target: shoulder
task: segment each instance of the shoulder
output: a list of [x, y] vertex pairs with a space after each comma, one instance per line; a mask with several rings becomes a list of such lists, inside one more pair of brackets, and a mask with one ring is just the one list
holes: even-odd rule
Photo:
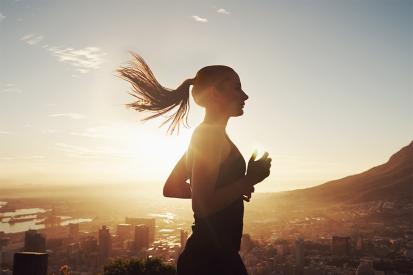
[[222, 145], [225, 138], [225, 131], [215, 126], [206, 125], [201, 123], [194, 131], [191, 138], [191, 149], [198, 149], [195, 151], [201, 151], [204, 153], [220, 151]]
[[202, 140], [209, 141], [207, 140], [216, 141], [223, 140], [225, 137], [225, 131], [221, 128], [220, 128], [206, 124], [200, 124], [194, 131], [192, 135], [192, 139], [190, 140]]

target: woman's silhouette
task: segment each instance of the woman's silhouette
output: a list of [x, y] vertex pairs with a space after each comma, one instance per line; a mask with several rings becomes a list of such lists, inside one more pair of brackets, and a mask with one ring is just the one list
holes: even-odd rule
[[132, 94], [138, 100], [127, 105], [135, 110], [154, 112], [144, 120], [165, 114], [177, 107], [175, 113], [171, 114], [164, 123], [172, 121], [167, 131], [173, 132], [182, 122], [186, 123], [191, 85], [193, 98], [197, 104], [205, 108], [204, 120], [194, 131], [187, 151], [178, 162], [164, 185], [163, 193], [165, 197], [191, 198], [194, 215], [193, 231], [177, 263], [178, 275], [239, 275], [248, 274], [239, 255], [243, 226], [244, 200], [249, 201], [255, 185], [270, 175], [271, 160], [267, 152], [257, 161], [255, 151], [249, 160], [247, 168], [243, 157], [226, 133], [228, 118], [242, 116], [244, 103], [249, 98], [242, 89], [239, 77], [232, 68], [220, 65], [208, 66], [199, 70], [193, 79], [187, 79], [175, 90], [168, 89], [160, 85], [143, 59], [138, 54], [133, 54], [135, 60], [128, 66], [118, 69], [120, 76], [132, 84]]

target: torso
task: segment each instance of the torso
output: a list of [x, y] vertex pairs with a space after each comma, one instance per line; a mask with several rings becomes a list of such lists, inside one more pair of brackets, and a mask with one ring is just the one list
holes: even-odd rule
[[[239, 151], [229, 138], [227, 134], [225, 132], [225, 137], [226, 137], [223, 141], [221, 153], [220, 165], [221, 164], [231, 157], [231, 153], [233, 153], [234, 146], [236, 150], [234, 150], [239, 152]], [[187, 162], [186, 160], [187, 166], [187, 171], [189, 175], [191, 175], [192, 167], [192, 149], [191, 146], [188, 150], [187, 157]]]
[[[191, 237], [191, 245], [195, 246], [206, 247], [210, 246], [221, 249], [239, 250], [240, 242], [242, 234], [244, 206], [242, 196], [230, 205], [220, 210], [205, 217], [198, 216], [194, 211], [193, 235]], [[245, 174], [246, 166], [245, 161], [242, 155], [226, 134], [222, 150], [219, 172], [215, 186], [218, 188], [233, 183]], [[188, 168], [190, 168], [191, 156], [189, 152], [188, 157]]]

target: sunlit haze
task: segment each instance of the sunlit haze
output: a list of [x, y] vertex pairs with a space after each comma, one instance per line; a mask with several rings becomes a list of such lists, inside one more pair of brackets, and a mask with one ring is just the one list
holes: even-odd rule
[[203, 117], [203, 109], [192, 101], [189, 116], [191, 128], [172, 136], [166, 134], [167, 127], [157, 128], [164, 120], [158, 119], [144, 123], [140, 121], [145, 115], [126, 108], [125, 104], [132, 101], [129, 84], [116, 76], [115, 70], [132, 58], [127, 51], [134, 51], [143, 56], [163, 86], [174, 88], [206, 65], [223, 64], [233, 67], [240, 76], [243, 89], [248, 95], [243, 116], [229, 119], [228, 134], [247, 161], [254, 149], [268, 151], [273, 160], [270, 177], [256, 187], [258, 192], [277, 191], [309, 187], [357, 173], [386, 162], [392, 154], [411, 142], [413, 135], [413, 84], [412, 1], [140, 1], [136, 0], [112, 1], [0, 0], [0, 187], [28, 184], [96, 184], [133, 183], [161, 189], [166, 178], [187, 147], [193, 130]]

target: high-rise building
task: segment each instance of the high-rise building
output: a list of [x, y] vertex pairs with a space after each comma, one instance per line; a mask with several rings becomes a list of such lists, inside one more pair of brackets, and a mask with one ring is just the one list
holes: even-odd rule
[[149, 229], [146, 225], [140, 224], [142, 225], [136, 225], [135, 228], [135, 247], [136, 251], [139, 251], [143, 249], [149, 248]]
[[350, 237], [346, 237], [334, 236], [333, 235], [331, 244], [332, 254], [338, 256], [349, 256], [351, 253], [351, 239]]
[[14, 254], [13, 267], [13, 275], [25, 275], [30, 274], [43, 275], [47, 275], [48, 259], [48, 253], [28, 252], [18, 252]]
[[304, 270], [304, 258], [305, 256], [304, 241], [303, 239], [299, 239], [295, 241], [295, 250], [296, 268], [297, 274], [303, 274]]
[[5, 234], [2, 235], [1, 233], [3, 232], [0, 232], [0, 249], [1, 251], [2, 247], [4, 247], [8, 245], [10, 241], [10, 238], [5, 236]]
[[3, 245], [4, 247], [7, 243], [4, 240], [5, 233], [2, 231], [0, 231], [0, 267], [1, 269], [3, 262], [2, 251]]
[[90, 237], [87, 237], [82, 240], [81, 239], [80, 245], [81, 249], [86, 253], [92, 253], [97, 251], [98, 249], [98, 242], [96, 238], [94, 237], [88, 236]]
[[79, 235], [79, 224], [77, 223], [71, 223], [68, 225], [69, 231], [69, 237], [71, 240], [76, 241], [78, 239]]
[[29, 230], [25, 232], [24, 252], [37, 252], [41, 253], [46, 251], [46, 237], [34, 230]]
[[133, 237], [133, 229], [134, 227], [130, 224], [118, 224], [117, 227], [117, 234], [122, 241], [125, 240], [132, 239]]
[[98, 240], [99, 256], [101, 263], [107, 263], [108, 260], [111, 254], [112, 246], [112, 238], [110, 234], [109, 228], [107, 228], [104, 224], [100, 230], [99, 229], [98, 236]]
[[180, 229], [180, 239], [181, 249], [184, 249], [185, 246], [188, 238], [188, 232], [182, 229]]
[[46, 246], [47, 250], [57, 251], [58, 250], [63, 248], [65, 244], [65, 238], [49, 238], [48, 240], [47, 238]]
[[126, 217], [125, 219], [125, 223], [127, 224], [131, 224], [133, 228], [137, 225], [138, 225], [142, 224], [147, 226], [149, 230], [149, 244], [151, 244], [154, 242], [155, 238], [155, 233], [156, 219], [154, 218], [130, 218]]
[[364, 251], [364, 240], [362, 236], [360, 234], [358, 237], [357, 235], [356, 241], [356, 245], [355, 250], [358, 252], [356, 253], [362, 254]]
[[124, 249], [131, 251], [135, 250], [135, 240], [125, 240], [123, 244]]
[[275, 248], [277, 253], [276, 254], [280, 256], [284, 256], [290, 253], [290, 249], [288, 243], [288, 241], [283, 239], [279, 239], [275, 241], [274, 241], [273, 245]]

